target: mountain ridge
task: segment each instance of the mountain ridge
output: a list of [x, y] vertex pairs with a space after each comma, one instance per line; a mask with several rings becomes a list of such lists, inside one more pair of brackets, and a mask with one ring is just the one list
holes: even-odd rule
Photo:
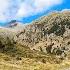
[[[67, 66], [67, 70], [70, 66], [70, 11], [64, 11], [62, 12], [54, 12], [47, 15], [49, 16], [44, 16], [39, 19], [34, 21], [30, 24], [24, 25], [17, 22], [17, 23], [17, 25], [14, 26], [14, 24], [16, 24], [16, 23], [12, 23], [13, 24], [12, 27], [6, 27], [8, 28], [2, 27], [0, 29], [0, 55], [3, 55], [6, 57], [1, 56], [2, 60], [4, 60], [9, 64], [7, 60], [9, 59], [10, 65], [8, 66], [12, 65], [12, 59], [13, 61], [14, 67], [16, 66], [18, 68], [16, 65], [20, 65], [19, 70], [32, 70], [31, 68], [29, 69], [29, 67], [32, 67], [34, 70], [36, 67], [36, 70], [64, 70], [64, 68], [66, 69]], [[42, 63], [42, 67], [41, 69], [41, 65]], [[68, 66], [65, 65], [69, 64], [68, 65]], [[14, 68], [12, 69], [15, 70]], [[65, 67], [63, 68], [61, 67]], [[7, 70], [9, 70], [8, 68]], [[16, 61], [18, 62], [15, 62]], [[49, 67], [46, 67], [47, 66]]]

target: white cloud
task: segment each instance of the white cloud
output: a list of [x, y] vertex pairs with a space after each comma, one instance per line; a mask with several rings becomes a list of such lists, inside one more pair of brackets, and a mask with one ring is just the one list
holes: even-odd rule
[[45, 6], [48, 10], [49, 7], [62, 3], [62, 0], [35, 0], [35, 3], [34, 3], [37, 9], [43, 9]]
[[19, 8], [17, 15], [17, 17], [21, 17], [35, 14], [45, 10], [46, 9], [47, 10], [51, 7], [62, 3], [62, 0], [30, 0], [32, 1], [26, 0], [24, 3], [23, 1]]
[[16, 18], [24, 17], [36, 14], [45, 10], [46, 9], [47, 10], [52, 7], [56, 5], [61, 4], [63, 0], [0, 0], [0, 20], [4, 21], [2, 20], [6, 21], [4, 20], [10, 20]]
[[70, 9], [64, 9], [60, 12], [66, 12], [70, 11]]
[[0, 20], [4, 20], [3, 19], [5, 20], [6, 19], [5, 12], [7, 8], [9, 5], [9, 1], [7, 0], [0, 0]]
[[28, 3], [28, 5], [24, 3], [23, 2], [20, 6], [20, 8], [19, 8], [17, 13], [17, 17], [20, 16], [18, 17], [22, 16], [25, 16], [32, 13], [32, 10], [34, 10]]
[[17, 9], [19, 4], [18, 1], [20, 0], [0, 0], [0, 21], [3, 21], [1, 22], [6, 21], [7, 21], [15, 18], [15, 14], [17, 11]]

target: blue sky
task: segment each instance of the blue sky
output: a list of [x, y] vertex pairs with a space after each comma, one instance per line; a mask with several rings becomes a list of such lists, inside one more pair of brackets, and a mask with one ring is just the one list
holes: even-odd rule
[[11, 21], [11, 20], [15, 20], [19, 21], [23, 23], [29, 23], [38, 18], [44, 15], [46, 15], [51, 11], [58, 10], [56, 11], [66, 10], [70, 9], [70, 0], [0, 0], [0, 23], [1, 21], [0, 25], [3, 25]]

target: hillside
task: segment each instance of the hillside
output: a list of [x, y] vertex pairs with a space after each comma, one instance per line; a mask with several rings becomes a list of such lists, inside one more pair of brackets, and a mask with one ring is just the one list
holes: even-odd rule
[[25, 45], [31, 48], [32, 49], [39, 50], [40, 52], [40, 50], [46, 53], [48, 52], [46, 50], [50, 45], [52, 49], [50, 50], [53, 50], [49, 53], [52, 53], [55, 48], [60, 48], [61, 49], [65, 48], [69, 49], [70, 43], [70, 15], [69, 17], [70, 12], [61, 12], [59, 13], [51, 13], [50, 15], [42, 17], [42, 18], [34, 22], [32, 23], [34, 24], [27, 25], [24, 30], [23, 30], [19, 33], [17, 35], [17, 41], [23, 45]]
[[61, 12], [55, 12], [51, 13], [46, 16], [44, 16], [39, 19], [34, 21], [30, 24], [28, 25], [24, 25], [20, 23], [16, 22], [12, 23], [11, 26], [7, 27], [8, 28], [2, 27], [0, 29], [0, 59], [1, 57], [0, 62], [0, 69], [3, 70], [12, 70], [10, 69], [15, 70], [69, 70], [70, 68], [70, 11], [63, 11]]

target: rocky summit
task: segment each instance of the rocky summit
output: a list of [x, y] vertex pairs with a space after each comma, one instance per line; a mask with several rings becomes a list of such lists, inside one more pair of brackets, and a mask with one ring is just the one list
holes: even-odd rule
[[7, 70], [13, 69], [11, 70], [69, 70], [70, 68], [70, 11], [62, 11], [60, 12], [56, 12], [50, 13], [47, 15], [42, 17], [37, 20], [36, 20], [29, 24], [24, 25], [20, 23], [14, 21], [11, 25], [11, 26], [4, 28], [6, 27], [1, 27], [0, 30], [0, 55], [1, 57], [0, 62], [1, 60], [0, 65], [0, 69], [2, 70], [6, 69]]

